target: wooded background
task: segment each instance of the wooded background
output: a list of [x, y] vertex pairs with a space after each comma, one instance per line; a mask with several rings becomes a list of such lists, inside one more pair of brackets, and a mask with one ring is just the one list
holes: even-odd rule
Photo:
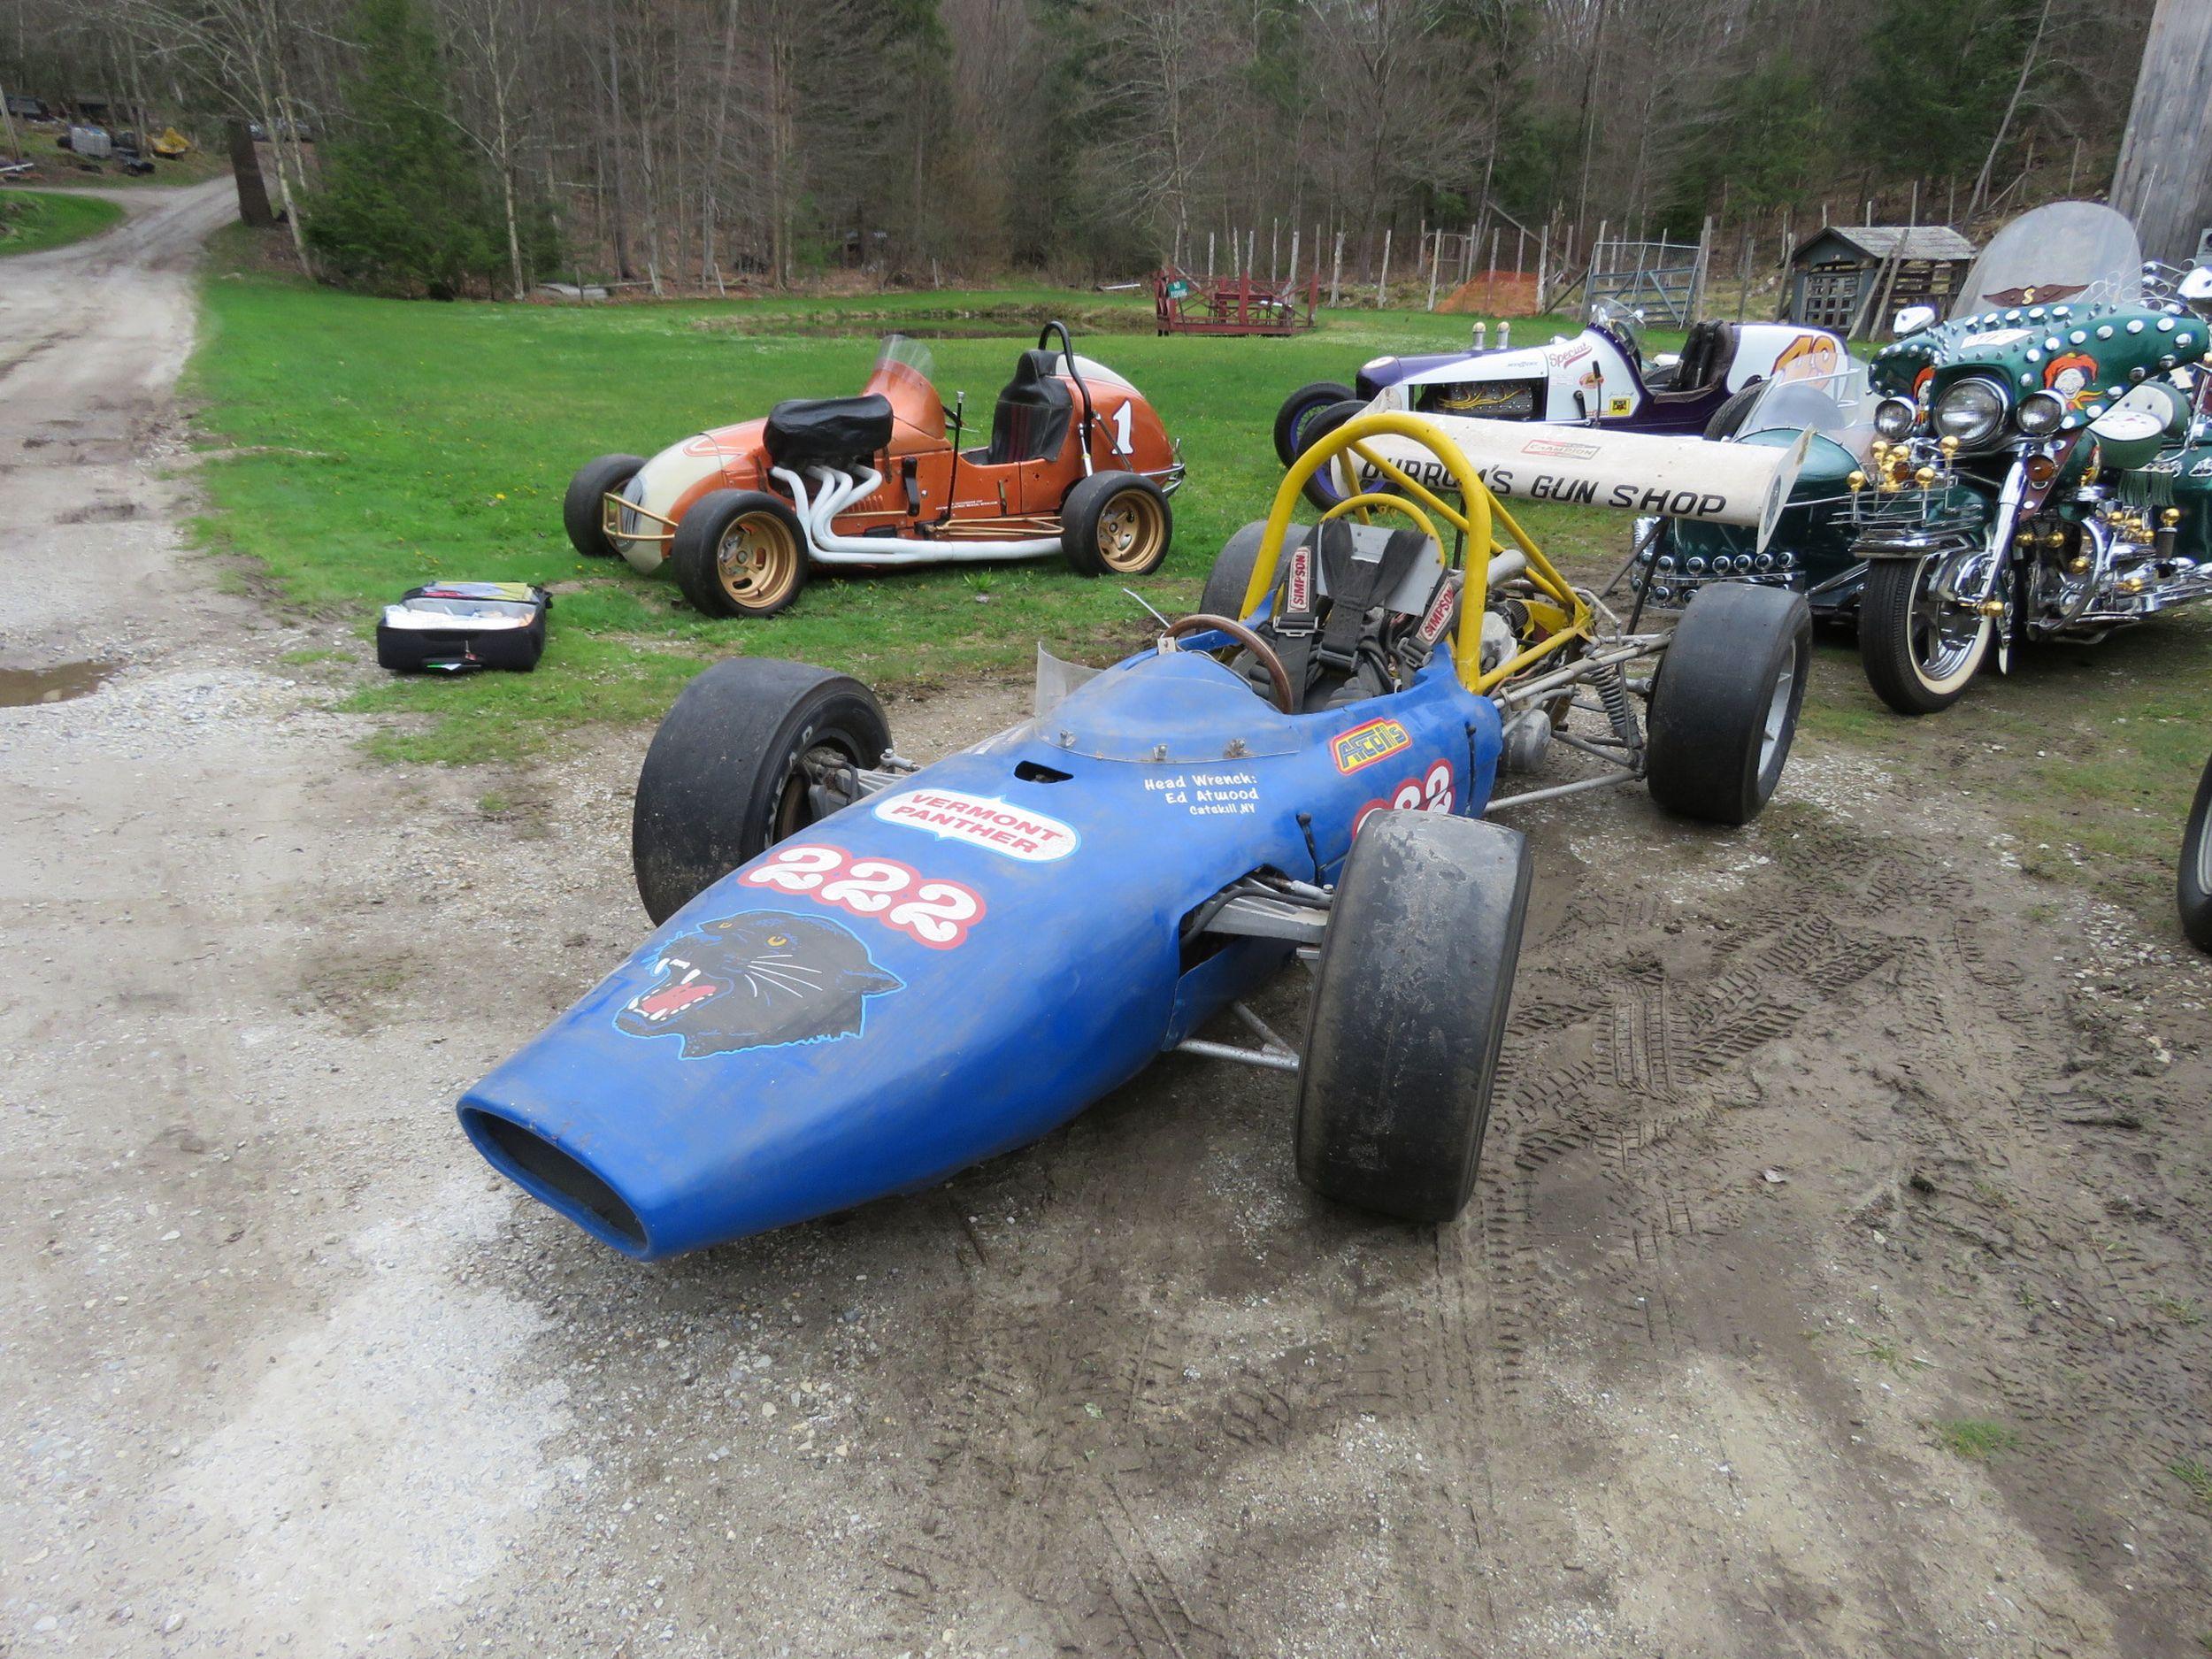
[[[1164, 259], [1233, 268], [1233, 234], [1264, 268], [1294, 228], [1346, 237], [1348, 260], [1371, 272], [1386, 230], [1404, 251], [1429, 229], [1544, 226], [1587, 243], [1594, 225], [1695, 240], [1709, 214], [1726, 227], [1862, 220], [1950, 222], [2108, 186], [2154, 0], [0, 0], [0, 87], [59, 103], [97, 93], [166, 119], [259, 122], [274, 196], [311, 227], [334, 160], [351, 153], [355, 218], [402, 228], [430, 211], [469, 211], [483, 220], [460, 265], [486, 289], [512, 292], [550, 274], [633, 279], [658, 291], [786, 284], [842, 265], [923, 284], [1031, 271], [1069, 280], [1139, 274]], [[404, 270], [364, 279], [405, 288]]]

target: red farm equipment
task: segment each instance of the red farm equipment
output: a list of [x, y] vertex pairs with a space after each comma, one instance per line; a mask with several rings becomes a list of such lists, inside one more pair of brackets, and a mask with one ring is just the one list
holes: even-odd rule
[[1245, 273], [1216, 280], [1194, 278], [1171, 265], [1156, 273], [1153, 277], [1157, 334], [1284, 336], [1315, 326], [1319, 288], [1317, 271], [1302, 284], [1262, 285]]

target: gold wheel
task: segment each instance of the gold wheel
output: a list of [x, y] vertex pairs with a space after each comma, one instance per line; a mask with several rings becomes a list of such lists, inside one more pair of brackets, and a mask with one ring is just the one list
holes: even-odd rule
[[1125, 574], [1145, 574], [1160, 558], [1165, 534], [1165, 519], [1159, 502], [1147, 491], [1131, 488], [1121, 492], [1102, 510], [1097, 521], [1098, 552], [1102, 562], [1115, 572]]
[[716, 579], [732, 604], [741, 611], [757, 611], [773, 608], [787, 598], [801, 577], [801, 553], [787, 526], [772, 514], [760, 511], [738, 517], [726, 528], [716, 552]]

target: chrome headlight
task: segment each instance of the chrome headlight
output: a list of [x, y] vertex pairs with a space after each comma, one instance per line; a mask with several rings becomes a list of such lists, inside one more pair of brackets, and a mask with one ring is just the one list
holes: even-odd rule
[[2067, 411], [2066, 403], [2055, 393], [2040, 389], [2023, 398], [2015, 418], [2019, 431], [2032, 437], [2044, 437], [2058, 430]]
[[2004, 396], [1987, 380], [1970, 377], [1954, 383], [1935, 404], [1932, 422], [1939, 436], [1955, 438], [1961, 449], [1976, 449], [1987, 443], [1999, 431], [2007, 411]]
[[1892, 442], [1901, 441], [1910, 434], [1917, 421], [1917, 409], [1911, 400], [1897, 396], [1883, 398], [1878, 404], [1873, 417], [1877, 434]]

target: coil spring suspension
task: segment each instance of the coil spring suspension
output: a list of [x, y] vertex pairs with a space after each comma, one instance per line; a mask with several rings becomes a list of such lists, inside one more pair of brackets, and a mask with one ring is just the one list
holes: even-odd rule
[[1643, 731], [1632, 705], [1624, 677], [1618, 664], [1603, 665], [1591, 671], [1591, 679], [1615, 734], [1625, 749], [1632, 766], [1640, 771], [1643, 760]]

